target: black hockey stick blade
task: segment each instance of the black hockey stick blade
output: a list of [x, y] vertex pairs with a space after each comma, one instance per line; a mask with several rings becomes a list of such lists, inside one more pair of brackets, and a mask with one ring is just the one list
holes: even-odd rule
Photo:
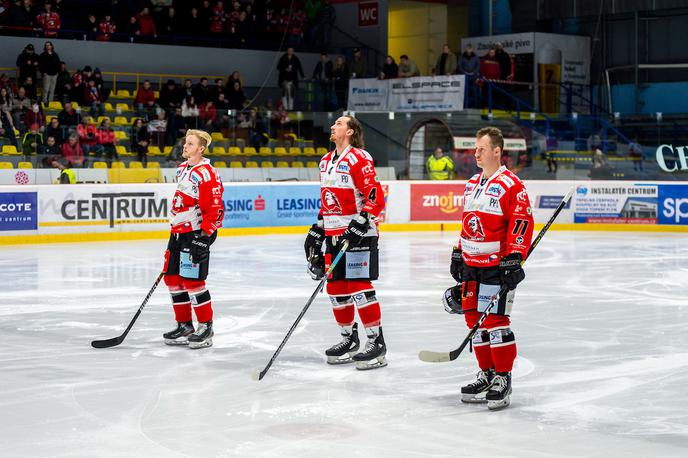
[[134, 316], [125, 330], [120, 336], [114, 338], [99, 340], [95, 340], [91, 342], [92, 347], [99, 349], [113, 347], [121, 344], [124, 340], [136, 321], [161, 280], [165, 272], [161, 272]]
[[[437, 352], [424, 350], [419, 352], [419, 360], [426, 362], [447, 362], [456, 360], [463, 351], [470, 341], [475, 333], [486, 317], [490, 309], [499, 297], [507, 293], [506, 286], [502, 286], [498, 294], [494, 296], [486, 311], [481, 316], [479, 320], [471, 329], [458, 348], [448, 352]], [[572, 187], [562, 200], [548, 221], [533, 241], [525, 259], [528, 258], [555, 220], [563, 208], [567, 205], [573, 194], [574, 188]]]

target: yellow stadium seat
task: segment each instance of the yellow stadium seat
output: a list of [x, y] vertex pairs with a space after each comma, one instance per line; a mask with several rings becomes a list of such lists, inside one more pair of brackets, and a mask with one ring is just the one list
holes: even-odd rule
[[159, 147], [157, 146], [149, 146], [148, 150], [148, 154], [153, 156], [158, 155], [162, 155], [162, 153]]
[[278, 156], [283, 156], [287, 154], [287, 152], [286, 148], [282, 147], [277, 147], [275, 148], [274, 149], [274, 154]]
[[49, 125], [53, 119], [58, 117], [54, 115], [46, 115], [46, 123]]
[[116, 153], [121, 156], [126, 156], [127, 154], [126, 147], [121, 145], [115, 145]]
[[97, 161], [93, 163], [93, 168], [96, 169], [107, 169], [107, 163], [102, 161]]
[[160, 163], [156, 161], [151, 161], [147, 162], [146, 168], [151, 169], [156, 168], [154, 169], [159, 169], [160, 167]]
[[106, 112], [114, 112], [115, 110], [115, 109], [111, 103], [107, 102], [104, 103], [104, 108]]
[[261, 168], [273, 168], [274, 166], [273, 162], [269, 161], [262, 161], [260, 165]]
[[245, 147], [243, 151], [244, 155], [247, 156], [253, 156], [257, 155], [257, 152], [255, 148], [253, 147]]
[[214, 167], [217, 168], [227, 168], [227, 165], [225, 161], [215, 161], [213, 164]]
[[269, 156], [273, 154], [273, 152], [271, 148], [269, 147], [260, 147], [259, 152], [260, 155], [263, 156]]
[[107, 120], [111, 120], [109, 116], [99, 116], [97, 119], [97, 124], [100, 125], [103, 121], [107, 119]]
[[241, 154], [241, 149], [237, 147], [229, 147], [228, 150], [228, 154], [231, 156], [237, 156]]
[[247, 161], [245, 165], [246, 168], [258, 168], [258, 163], [255, 161]]
[[293, 156], [297, 156], [302, 154], [301, 149], [302, 148], [296, 147], [290, 147], [289, 150], [289, 155]]
[[154, 95], [157, 101], [157, 98], [158, 100], [160, 94], [159, 91], [154, 91]]
[[113, 161], [111, 165], [111, 168], [114, 169], [126, 168], [126, 164], [124, 162], [120, 161]]
[[232, 168], [243, 168], [243, 166], [242, 162], [238, 161], [231, 161], [229, 165]]
[[126, 134], [126, 132], [117, 130], [119, 131], [114, 131], [115, 138], [118, 140], [125, 140], [128, 138]]
[[227, 153], [224, 147], [220, 146], [214, 146], [216, 147], [212, 147], [212, 155], [226, 155]]
[[212, 142], [223, 142], [226, 140], [221, 132], [214, 132], [212, 133], [211, 134], [211, 138]]
[[138, 161], [130, 161], [129, 164], [129, 168], [143, 168], [143, 166], [142, 162]]
[[127, 117], [120, 116], [116, 116], [113, 121], [114, 125], [121, 126], [125, 126], [129, 125], [129, 121], [125, 118]]
[[120, 98], [133, 98], [133, 97], [129, 91], [120, 89], [116, 92], [116, 96]]
[[18, 168], [21, 169], [31, 169], [33, 168], [33, 164], [30, 162], [24, 161], [20, 161], [18, 164]]
[[304, 163], [300, 161], [293, 161], [291, 165], [292, 168], [304, 168]]
[[165, 146], [163, 150], [163, 152], [165, 156], [169, 156], [171, 154], [173, 147], [171, 146]]
[[319, 167], [319, 163], [314, 161], [309, 161], [306, 163], [306, 167], [309, 168], [317, 168]]
[[122, 111], [130, 111], [130, 108], [128, 104], [126, 103], [117, 103], [116, 106], [116, 108], [121, 110]]
[[317, 148], [317, 152], [316, 154], [321, 157], [328, 153], [328, 152], [327, 148], [323, 147], [319, 147]]
[[13, 163], [5, 161], [1, 161], [0, 164], [0, 169], [13, 169], [14, 167]]
[[50, 103], [49, 101], [48, 109], [53, 110], [62, 110], [62, 106], [61, 102], [57, 101], [51, 101]]
[[314, 156], [317, 154], [314, 147], [305, 147], [303, 150], [303, 154], [307, 156]]
[[2, 154], [9, 155], [17, 155], [21, 154], [17, 151], [17, 148], [13, 145], [7, 145], [7, 144], [2, 146]]
[[278, 168], [289, 168], [289, 163], [285, 161], [277, 161], [276, 166]]

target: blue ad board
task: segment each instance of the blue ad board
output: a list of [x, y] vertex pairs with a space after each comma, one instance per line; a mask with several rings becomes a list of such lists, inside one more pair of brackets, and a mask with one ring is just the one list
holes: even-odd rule
[[37, 230], [38, 224], [38, 215], [37, 192], [10, 192], [8, 193], [0, 193], [0, 231], [31, 230]]
[[222, 226], [226, 228], [237, 227], [268, 227], [291, 226], [309, 226], [316, 222], [321, 203], [319, 185], [299, 185], [235, 186], [230, 185], [224, 188], [223, 198], [225, 214]]
[[666, 225], [688, 225], [688, 185], [675, 185], [659, 185], [658, 200], [659, 206], [658, 223]]

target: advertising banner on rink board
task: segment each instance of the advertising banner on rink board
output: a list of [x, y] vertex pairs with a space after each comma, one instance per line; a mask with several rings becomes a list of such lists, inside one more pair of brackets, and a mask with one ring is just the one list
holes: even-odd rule
[[463, 209], [464, 197], [465, 183], [449, 182], [444, 183], [411, 183], [410, 202], [410, 221], [414, 222], [423, 221], [433, 221], [458, 222]]
[[574, 202], [574, 223], [639, 224], [658, 224], [658, 186], [653, 184], [628, 184], [620, 182], [611, 182], [607, 184], [581, 184], [576, 187]]
[[659, 187], [658, 200], [659, 208], [658, 223], [665, 225], [688, 225], [688, 185], [682, 184], [661, 184]]
[[389, 80], [388, 105], [388, 111], [394, 112], [417, 111], [459, 111], [464, 109], [465, 75], [449, 75], [445, 76], [401, 78]]
[[223, 195], [225, 213], [223, 224], [224, 228], [239, 227], [299, 226], [309, 226], [316, 222], [321, 203], [320, 196], [320, 187], [317, 183], [307, 185], [281, 185], [259, 186], [226, 186]]
[[0, 231], [17, 231], [36, 230], [38, 222], [38, 194], [35, 192], [0, 192]]

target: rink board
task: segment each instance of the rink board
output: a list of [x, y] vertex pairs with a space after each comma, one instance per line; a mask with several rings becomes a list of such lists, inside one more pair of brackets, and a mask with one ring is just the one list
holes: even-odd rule
[[[164, 238], [169, 230], [168, 213], [176, 184], [108, 184], [0, 186], [0, 242], [9, 243]], [[678, 232], [688, 231], [688, 184], [649, 182], [530, 181], [526, 182], [536, 223], [540, 225], [545, 223], [568, 190], [575, 186], [574, 198], [558, 217], [556, 228], [571, 230], [665, 231]], [[224, 201], [225, 213], [221, 235], [253, 235], [283, 233], [300, 233], [316, 219], [320, 204], [319, 183], [225, 183]], [[387, 207], [380, 219], [383, 231], [459, 231], [465, 182], [391, 181], [383, 183]]]

